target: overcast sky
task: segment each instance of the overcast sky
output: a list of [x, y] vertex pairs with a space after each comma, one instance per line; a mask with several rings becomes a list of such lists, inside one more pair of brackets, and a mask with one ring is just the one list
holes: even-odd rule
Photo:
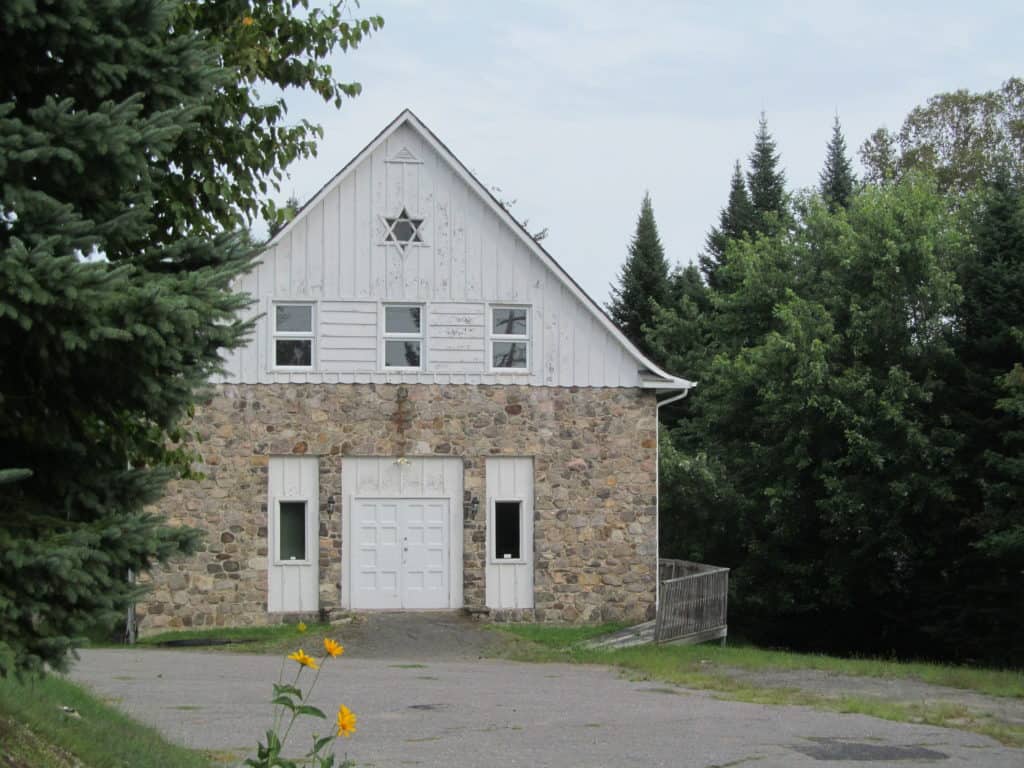
[[747, 160], [760, 112], [764, 109], [791, 189], [815, 185], [834, 116], [838, 111], [852, 154], [871, 131], [882, 125], [897, 129], [908, 111], [936, 93], [960, 89], [991, 90], [1010, 77], [1024, 75], [1024, 3], [1020, 2], [761, 2], [613, 2], [602, 0], [473, 1], [439, 0], [363, 0], [360, 12], [384, 15], [385, 27], [356, 51], [336, 58], [338, 76], [362, 82], [364, 94], [335, 111], [312, 96], [288, 95], [289, 114], [323, 124], [325, 132], [317, 159], [294, 164], [280, 194], [305, 201], [403, 109], [409, 106], [486, 185], [502, 187], [505, 198], [518, 200], [512, 212], [535, 228], [551, 228], [544, 247], [602, 304], [624, 260], [645, 189], [650, 191], [661, 236], [670, 263], [694, 261], [726, 198], [734, 159]]

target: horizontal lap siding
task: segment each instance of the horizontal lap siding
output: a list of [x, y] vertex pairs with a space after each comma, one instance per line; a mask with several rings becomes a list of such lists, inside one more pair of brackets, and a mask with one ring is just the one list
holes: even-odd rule
[[378, 332], [378, 313], [376, 302], [322, 301], [320, 307], [319, 365], [323, 371], [372, 371], [377, 368]]
[[440, 373], [456, 373], [468, 371], [482, 372], [484, 364], [485, 306], [481, 304], [436, 302], [428, 305], [427, 322], [427, 359], [429, 368]]

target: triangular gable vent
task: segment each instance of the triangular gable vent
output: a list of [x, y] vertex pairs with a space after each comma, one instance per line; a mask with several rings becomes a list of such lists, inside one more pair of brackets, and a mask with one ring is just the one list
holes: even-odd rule
[[403, 163], [418, 164], [422, 162], [408, 148], [404, 147], [386, 160], [386, 162], [393, 163]]

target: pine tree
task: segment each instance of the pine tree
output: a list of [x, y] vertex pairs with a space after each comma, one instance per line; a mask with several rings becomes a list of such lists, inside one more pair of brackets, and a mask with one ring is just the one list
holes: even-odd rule
[[778, 166], [779, 160], [775, 142], [768, 130], [766, 115], [762, 113], [755, 138], [755, 145], [749, 157], [750, 169], [747, 176], [749, 192], [753, 214], [753, 232], [760, 234], [771, 234], [778, 230], [788, 219], [787, 209], [788, 200], [785, 188], [785, 174]]
[[188, 235], [187, 214], [179, 210], [181, 226], [164, 227], [153, 211], [176, 155], [202, 141], [198, 122], [232, 75], [218, 66], [218, 52], [199, 35], [172, 34], [178, 5], [156, 0], [56, 0], [46, 4], [18, 3], [0, 12], [0, 45], [8, 62], [0, 74], [0, 317], [0, 519], [0, 675], [63, 667], [70, 649], [91, 625], [120, 616], [137, 591], [125, 577], [196, 546], [194, 530], [168, 527], [143, 508], [160, 497], [166, 479], [188, 468], [190, 455], [175, 447], [179, 421], [189, 412], [197, 392], [221, 365], [218, 350], [238, 347], [250, 329], [235, 316], [249, 301], [231, 291], [230, 282], [250, 265], [238, 234]]
[[669, 296], [669, 268], [660, 239], [649, 193], [645, 194], [627, 259], [620, 272], [617, 285], [611, 287], [612, 299], [607, 308], [612, 319], [624, 334], [646, 355], [651, 351], [644, 335], [643, 326], [651, 323], [655, 304], [664, 306]]
[[701, 270], [708, 285], [715, 290], [721, 288], [717, 276], [718, 268], [724, 263], [728, 242], [751, 234], [754, 218], [752, 206], [739, 160], [736, 160], [733, 172], [727, 206], [721, 210], [718, 225], [707, 234], [705, 250], [698, 257]]
[[847, 155], [847, 146], [842, 131], [838, 115], [834, 119], [832, 136], [827, 146], [825, 165], [819, 177], [819, 187], [821, 195], [832, 211], [848, 206], [856, 182], [851, 162]]

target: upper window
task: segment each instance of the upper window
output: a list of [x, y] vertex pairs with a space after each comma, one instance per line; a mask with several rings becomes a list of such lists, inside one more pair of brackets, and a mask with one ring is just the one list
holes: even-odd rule
[[490, 350], [491, 365], [492, 369], [510, 369], [524, 371], [529, 369], [529, 309], [525, 307], [510, 307], [492, 306]]
[[290, 367], [311, 368], [313, 364], [313, 345], [314, 341], [313, 324], [313, 304], [275, 304], [274, 309], [274, 362], [276, 367]]
[[420, 369], [422, 365], [422, 307], [418, 305], [384, 305], [384, 364], [386, 368]]

